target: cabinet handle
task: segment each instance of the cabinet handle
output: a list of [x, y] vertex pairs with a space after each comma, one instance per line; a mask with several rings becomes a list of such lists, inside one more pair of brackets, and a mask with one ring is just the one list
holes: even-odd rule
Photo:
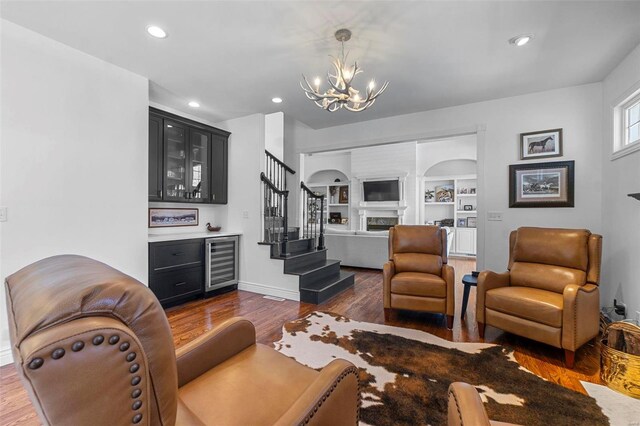
[[188, 283], [186, 282], [178, 282], [180, 283], [175, 283], [174, 286], [176, 287], [180, 286], [185, 285]]
[[172, 254], [174, 256], [180, 256], [184, 254], [183, 252], [177, 252]]
[[158, 190], [157, 193], [158, 197], [161, 198], [162, 198], [162, 190]]

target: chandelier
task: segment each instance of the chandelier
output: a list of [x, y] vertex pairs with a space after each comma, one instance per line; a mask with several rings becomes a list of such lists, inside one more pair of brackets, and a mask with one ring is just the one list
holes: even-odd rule
[[385, 91], [388, 85], [387, 81], [376, 91], [375, 81], [372, 79], [366, 89], [366, 96], [361, 96], [359, 91], [352, 87], [352, 82], [355, 76], [362, 72], [356, 61], [352, 67], [346, 67], [346, 57], [344, 53], [344, 42], [348, 41], [351, 37], [351, 31], [347, 29], [341, 29], [335, 32], [336, 39], [342, 44], [341, 57], [337, 58], [333, 57], [332, 65], [335, 69], [335, 74], [327, 73], [327, 81], [330, 87], [324, 93], [320, 92], [320, 88], [321, 82], [320, 78], [315, 78], [313, 87], [303, 74], [303, 80], [300, 84], [305, 93], [306, 97], [311, 100], [318, 106], [330, 112], [334, 112], [341, 108], [354, 112], [358, 112], [363, 111], [375, 103], [376, 98]]

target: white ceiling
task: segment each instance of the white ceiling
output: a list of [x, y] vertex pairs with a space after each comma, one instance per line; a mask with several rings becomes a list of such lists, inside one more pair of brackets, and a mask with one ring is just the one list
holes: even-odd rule
[[[599, 81], [640, 42], [640, 2], [596, 1], [391, 1], [387, 2], [247, 1], [2, 1], [1, 17], [151, 79], [150, 100], [217, 122], [253, 113], [283, 111], [314, 128], [325, 127]], [[363, 88], [370, 78], [390, 81], [389, 87], [370, 110], [356, 114], [343, 110], [331, 114], [318, 108], [305, 98], [298, 84], [302, 73], [312, 78], [329, 71], [329, 54], [337, 54], [339, 45], [333, 36], [335, 29], [349, 27], [355, 34], [345, 47], [364, 70], [359, 80]], [[521, 33], [535, 33], [534, 41], [521, 49], [510, 46], [506, 40]], [[148, 24], [159, 25], [170, 34], [166, 40], [153, 39], [144, 32]], [[197, 112], [185, 105], [193, 98], [203, 106]], [[285, 99], [279, 106], [270, 101], [275, 95]]]

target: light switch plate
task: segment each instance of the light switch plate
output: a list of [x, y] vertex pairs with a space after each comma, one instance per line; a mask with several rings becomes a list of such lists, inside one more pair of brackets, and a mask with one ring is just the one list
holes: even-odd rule
[[490, 221], [502, 221], [503, 219], [503, 213], [501, 212], [496, 211], [492, 211], [487, 213], [487, 220]]
[[246, 210], [242, 212], [242, 216], [244, 219], [248, 219], [249, 217], [249, 211]]
[[0, 209], [0, 222], [6, 222], [7, 220], [7, 207], [1, 206]]

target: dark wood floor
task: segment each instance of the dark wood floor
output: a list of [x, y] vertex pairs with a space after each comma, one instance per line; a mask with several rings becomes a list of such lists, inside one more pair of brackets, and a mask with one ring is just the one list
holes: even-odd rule
[[[225, 319], [235, 316], [244, 316], [256, 325], [258, 341], [269, 344], [280, 339], [282, 335], [281, 330], [283, 323], [302, 317], [316, 310], [329, 311], [344, 315], [356, 320], [384, 324], [382, 300], [382, 273], [376, 270], [345, 268], [356, 272], [356, 282], [354, 287], [320, 305], [314, 305], [290, 301], [271, 301], [257, 294], [240, 291], [235, 291], [204, 300], [194, 301], [167, 311], [176, 346], [182, 345], [215, 326]], [[580, 380], [599, 383], [599, 350], [595, 344], [587, 344], [577, 352], [575, 369], [569, 371], [563, 366], [561, 350], [501, 332], [488, 326], [484, 341], [501, 344], [514, 349], [516, 358], [521, 365], [544, 378], [584, 393]], [[450, 262], [456, 271], [456, 314], [453, 330], [447, 330], [443, 316], [405, 312], [399, 314], [388, 324], [422, 330], [453, 341], [464, 342], [480, 342], [475, 321], [475, 289], [471, 293], [468, 312], [465, 320], [460, 320], [462, 292], [461, 277], [475, 268], [475, 261], [453, 258]], [[0, 369], [0, 425], [38, 425], [38, 420], [13, 366], [5, 366]]]

